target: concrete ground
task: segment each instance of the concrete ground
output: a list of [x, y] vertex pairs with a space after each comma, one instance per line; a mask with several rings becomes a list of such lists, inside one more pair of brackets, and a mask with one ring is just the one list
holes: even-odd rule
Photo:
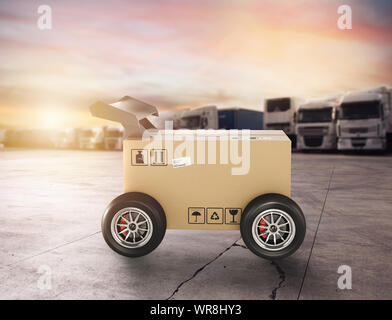
[[[294, 154], [292, 168], [292, 197], [303, 209], [307, 222], [307, 233], [302, 247], [292, 256], [276, 264], [257, 257], [244, 247], [239, 231], [168, 231], [161, 245], [149, 255], [136, 259], [125, 258], [112, 251], [103, 240], [100, 228], [101, 217], [105, 207], [113, 198], [122, 193], [122, 153], [43, 150], [1, 150], [0, 156], [0, 299], [9, 299], [392, 299], [392, 156], [322, 154]], [[346, 264], [352, 269], [352, 290], [338, 289], [338, 267]]]

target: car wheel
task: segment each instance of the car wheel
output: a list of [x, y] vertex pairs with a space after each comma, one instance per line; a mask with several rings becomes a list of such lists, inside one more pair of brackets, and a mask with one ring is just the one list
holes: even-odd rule
[[250, 202], [245, 209], [240, 224], [241, 235], [245, 244], [252, 252], [261, 257], [271, 260], [277, 260], [288, 256], [294, 253], [301, 245], [305, 236], [306, 228], [306, 222], [301, 209], [294, 201], [287, 197], [279, 194], [267, 194], [258, 197]]
[[102, 230], [103, 236], [108, 245], [115, 251], [120, 254], [129, 257], [139, 257], [147, 254], [154, 250], [161, 242], [166, 232], [166, 216], [160, 204], [153, 198], [146, 194], [135, 192], [121, 194], [109, 204], [102, 218]]

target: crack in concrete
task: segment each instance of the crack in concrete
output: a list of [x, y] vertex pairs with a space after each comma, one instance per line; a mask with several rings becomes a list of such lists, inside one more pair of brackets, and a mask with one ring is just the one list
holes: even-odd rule
[[[236, 246], [241, 247], [245, 249], [249, 249], [244, 245], [242, 245], [240, 244], [235, 243], [231, 246]], [[239, 241], [238, 239], [237, 241]]]
[[95, 235], [101, 233], [101, 231], [97, 231], [97, 232], [91, 234], [74, 240], [66, 243], [64, 243], [53, 248], [43, 251], [31, 256], [26, 257], [10, 264], [6, 265], [6, 267], [11, 267], [22, 262], [36, 257], [52, 251], [60, 248], [74, 243], [85, 239]]
[[278, 286], [273, 289], [271, 294], [270, 297], [272, 300], [276, 300], [277, 295], [277, 291], [281, 288], [286, 279], [286, 276], [284, 270], [280, 267], [278, 263], [274, 261], [271, 261], [271, 263], [276, 269], [279, 275], [280, 282], [279, 280]]
[[176, 288], [173, 292], [166, 300], [171, 300], [179, 291], [182, 286], [192, 280], [202, 271], [209, 265], [215, 261], [225, 253], [233, 247], [238, 246], [243, 247], [245, 247], [237, 243], [240, 239], [241, 241], [241, 238], [237, 240], [232, 244], [221, 252], [214, 258], [195, 271], [193, 275], [187, 279], [181, 282]]
[[323, 204], [319, 218], [315, 232], [313, 239], [312, 244], [307, 262], [302, 280], [300, 288], [298, 293], [297, 300], [299, 300], [303, 289], [308, 269], [312, 255], [318, 233], [319, 227], [321, 223], [327, 200], [329, 192], [331, 188], [331, 184], [333, 177], [335, 168], [335, 164], [333, 164], [327, 189]]
[[[279, 282], [277, 286], [272, 291], [270, 297], [272, 300], [276, 300], [277, 295], [277, 291], [282, 287], [286, 279], [286, 275], [284, 271], [276, 261], [271, 261], [271, 263], [274, 267], [275, 266], [277, 273], [278, 271], [280, 281]], [[231, 246], [233, 247], [235, 246], [240, 247], [245, 249], [249, 249], [244, 245], [238, 244], [236, 243], [238, 240]]]

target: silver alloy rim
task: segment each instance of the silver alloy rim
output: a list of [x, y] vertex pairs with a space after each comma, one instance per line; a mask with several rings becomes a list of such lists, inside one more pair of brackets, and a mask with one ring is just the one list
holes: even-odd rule
[[291, 216], [282, 210], [274, 209], [269, 209], [259, 213], [252, 225], [252, 234], [253, 238], [260, 247], [269, 251], [278, 251], [283, 249], [290, 245], [294, 238], [296, 233], [295, 224]]
[[144, 246], [150, 239], [152, 235], [153, 229], [152, 221], [146, 212], [138, 208], [133, 207], [129, 207], [121, 210], [116, 213], [113, 218], [111, 224], [111, 232], [114, 239], [117, 243], [124, 247], [129, 248], [136, 248]]

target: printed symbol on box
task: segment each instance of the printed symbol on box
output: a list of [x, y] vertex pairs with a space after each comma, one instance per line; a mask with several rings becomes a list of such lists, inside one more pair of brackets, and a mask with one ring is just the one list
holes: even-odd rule
[[205, 222], [205, 210], [204, 208], [196, 207], [191, 207], [193, 208], [188, 208], [188, 223], [191, 224], [204, 224]]
[[148, 164], [148, 150], [142, 149], [132, 149], [131, 155], [132, 159], [132, 165], [137, 166], [147, 166]]
[[139, 150], [137, 155], [136, 156], [136, 164], [144, 164], [144, 158], [142, 153], [143, 152]]
[[166, 149], [151, 149], [150, 152], [150, 164], [154, 166], [163, 166], [167, 165], [167, 154]]
[[223, 208], [207, 208], [207, 223], [210, 224], [223, 224]]
[[240, 208], [226, 208], [225, 211], [225, 223], [227, 224], [231, 224], [236, 225], [240, 224], [241, 214], [242, 209]]

